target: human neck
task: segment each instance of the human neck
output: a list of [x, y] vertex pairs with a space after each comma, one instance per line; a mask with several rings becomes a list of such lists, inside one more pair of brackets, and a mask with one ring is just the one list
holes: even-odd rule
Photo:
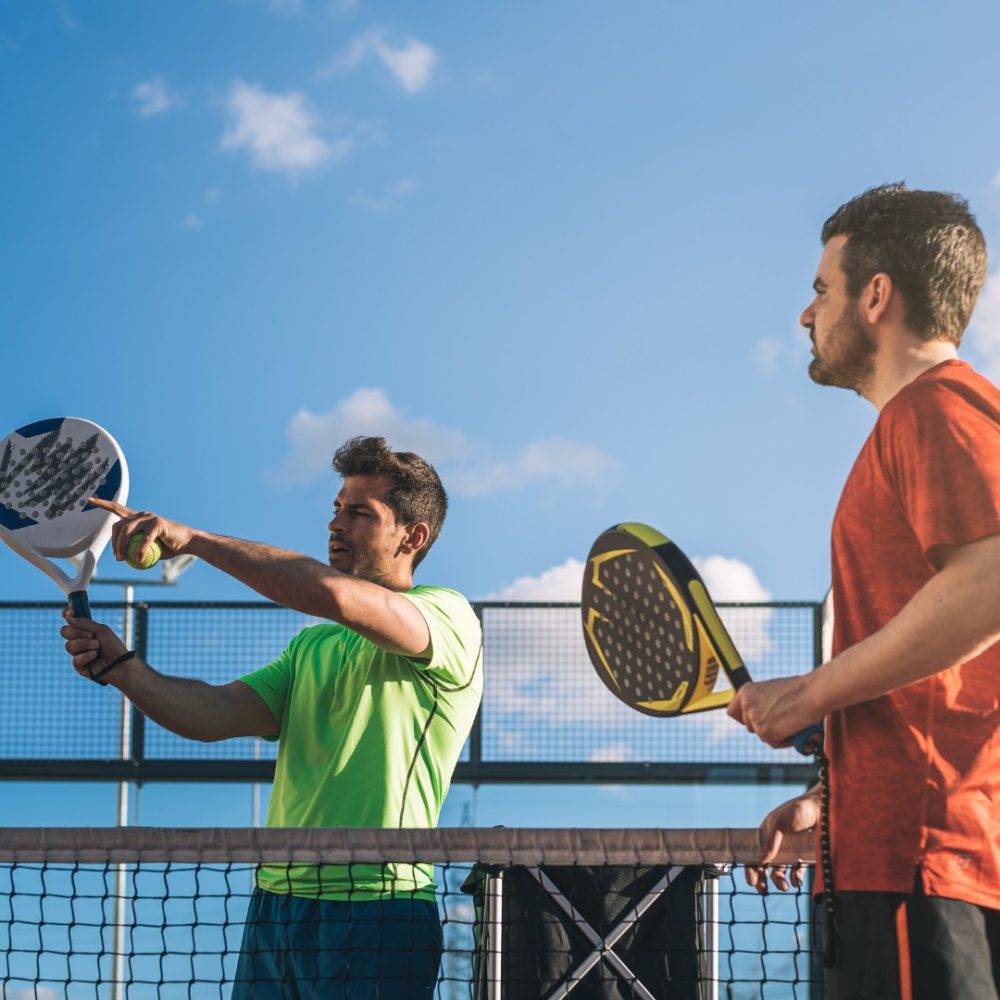
[[943, 362], [957, 359], [957, 346], [949, 341], [939, 340], [923, 341], [908, 334], [898, 339], [881, 342], [873, 374], [868, 384], [861, 390], [861, 394], [880, 411], [901, 390], [925, 372]]

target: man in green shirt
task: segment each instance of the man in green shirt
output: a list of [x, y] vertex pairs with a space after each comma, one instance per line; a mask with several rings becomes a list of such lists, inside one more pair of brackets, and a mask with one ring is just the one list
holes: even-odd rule
[[[299, 632], [275, 662], [226, 685], [162, 675], [127, 651], [109, 627], [69, 616], [61, 632], [76, 670], [85, 676], [103, 675], [151, 719], [185, 737], [205, 741], [252, 735], [280, 741], [267, 823], [276, 827], [434, 827], [456, 763], [478, 709], [482, 688], [482, 639], [478, 620], [464, 596], [444, 588], [412, 585], [412, 573], [439, 533], [447, 508], [447, 496], [434, 469], [416, 454], [390, 451], [382, 437], [353, 438], [337, 451], [333, 465], [343, 478], [329, 526], [328, 565], [286, 550], [197, 530], [150, 513], [93, 500], [119, 515], [112, 541], [115, 557], [122, 560], [136, 531], [145, 533], [143, 548], [155, 540], [168, 555], [194, 554], [277, 602], [329, 622]], [[248, 916], [233, 998], [412, 998], [432, 996], [441, 955], [441, 933], [430, 865], [262, 866]]]

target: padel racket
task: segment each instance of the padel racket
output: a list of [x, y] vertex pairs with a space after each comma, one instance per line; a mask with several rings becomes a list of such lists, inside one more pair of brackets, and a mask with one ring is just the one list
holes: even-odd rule
[[[87, 588], [100, 556], [111, 535], [116, 516], [88, 503], [91, 497], [126, 503], [129, 483], [127, 464], [121, 449], [109, 433], [91, 421], [66, 417], [39, 421], [16, 430], [0, 442], [0, 538], [16, 552], [47, 574], [66, 594], [75, 617], [91, 618]], [[60, 558], [73, 561], [75, 572], [72, 577], [52, 560]]]
[[[610, 692], [632, 708], [650, 715], [668, 717], [716, 709], [728, 705], [738, 687], [751, 678], [696, 569], [676, 544], [654, 529], [639, 523], [622, 523], [602, 533], [590, 551], [585, 569], [581, 606], [585, 641], [592, 664]], [[817, 724], [795, 735], [791, 742], [800, 753], [811, 754], [822, 745], [822, 727]], [[732, 687], [715, 691], [721, 668]]]

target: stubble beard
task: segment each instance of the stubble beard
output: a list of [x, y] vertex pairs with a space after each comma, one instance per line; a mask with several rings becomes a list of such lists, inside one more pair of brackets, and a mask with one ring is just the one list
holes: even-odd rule
[[849, 389], [861, 394], [870, 381], [874, 373], [876, 344], [849, 305], [828, 336], [823, 356], [819, 355], [817, 347], [808, 368], [808, 372], [812, 380], [820, 385]]

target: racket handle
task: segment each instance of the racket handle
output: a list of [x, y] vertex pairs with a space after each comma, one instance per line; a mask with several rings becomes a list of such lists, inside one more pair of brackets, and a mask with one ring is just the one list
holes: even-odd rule
[[800, 731], [792, 737], [791, 742], [795, 749], [804, 756], [810, 756], [823, 748], [824, 730], [822, 724], [815, 724]]
[[68, 601], [74, 617], [81, 619], [86, 619], [90, 620], [92, 618], [88, 595], [86, 591], [78, 591], [68, 594]]

